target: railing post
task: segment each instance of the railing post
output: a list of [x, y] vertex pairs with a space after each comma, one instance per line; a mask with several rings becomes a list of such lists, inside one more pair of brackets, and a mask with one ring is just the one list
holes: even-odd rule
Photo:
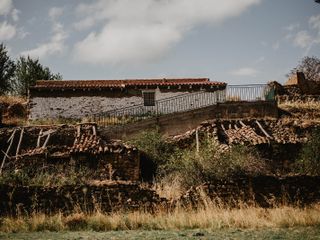
[[155, 101], [156, 109], [156, 116], [160, 115], [159, 114], [159, 106], [157, 105], [159, 105], [158, 101]]

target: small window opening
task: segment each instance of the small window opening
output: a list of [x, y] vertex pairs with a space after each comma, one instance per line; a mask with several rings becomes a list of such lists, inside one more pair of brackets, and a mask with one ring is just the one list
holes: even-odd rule
[[155, 92], [143, 92], [144, 106], [155, 106]]

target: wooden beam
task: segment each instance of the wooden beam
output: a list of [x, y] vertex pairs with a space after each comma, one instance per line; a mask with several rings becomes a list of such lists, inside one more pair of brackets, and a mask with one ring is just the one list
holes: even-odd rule
[[57, 131], [56, 130], [50, 129], [48, 130], [44, 132], [43, 131], [41, 137], [43, 137], [53, 133]]
[[266, 137], [271, 138], [272, 138], [264, 129], [260, 123], [256, 120], [257, 121], [255, 121], [260, 129], [265, 135]]
[[96, 134], [96, 126], [94, 124], [92, 127], [94, 137], [95, 135], [96, 137], [97, 132]]
[[239, 121], [242, 126], [245, 127], [247, 126], [240, 120], [241, 121]]
[[81, 126], [79, 125], [77, 125], [77, 137], [80, 137], [81, 131]]
[[44, 129], [41, 129], [38, 136], [37, 143], [37, 148], [41, 147], [40, 146], [40, 143], [43, 130]]
[[44, 149], [46, 146], [48, 142], [51, 135], [49, 134], [48, 134], [46, 139], [42, 147]]
[[20, 134], [18, 145], [16, 151], [16, 159], [19, 153], [20, 148], [23, 137], [24, 132], [24, 128], [22, 128]]
[[5, 161], [7, 157], [13, 142], [16, 131], [16, 130], [15, 128], [12, 134], [9, 139], [10, 139], [10, 143], [4, 155], [0, 169], [0, 175], [1, 175], [3, 167], [4, 167]]

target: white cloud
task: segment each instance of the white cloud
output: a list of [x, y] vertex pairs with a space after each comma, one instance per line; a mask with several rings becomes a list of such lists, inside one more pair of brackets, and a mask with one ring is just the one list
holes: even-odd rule
[[286, 30], [290, 32], [295, 30], [299, 28], [300, 26], [300, 24], [296, 23], [297, 24], [292, 24], [284, 28], [286, 29]]
[[320, 15], [316, 15], [318, 16], [313, 16], [309, 19], [309, 23], [313, 29], [318, 29], [316, 30], [320, 31]]
[[320, 44], [320, 15], [315, 15], [317, 16], [311, 16], [308, 22], [309, 23], [309, 27], [301, 31], [296, 32], [293, 30], [297, 28], [295, 28], [289, 33], [286, 35], [285, 39], [292, 42], [294, 46], [304, 49], [304, 55], [308, 55], [311, 49], [316, 45]]
[[[6, 19], [8, 17], [6, 16], [11, 16], [12, 20], [16, 23], [19, 19], [19, 15], [20, 11], [14, 8], [12, 0], [0, 0], [0, 16], [4, 15]], [[15, 25], [12, 24], [6, 20], [7, 21], [0, 22], [0, 41], [10, 40], [11, 39], [16, 36], [16, 35], [18, 31]]]
[[301, 31], [299, 32], [295, 35], [295, 36], [293, 40], [294, 45], [299, 46], [297, 47], [305, 48], [307, 47], [312, 43], [313, 39], [311, 35], [306, 31]]
[[16, 34], [16, 30], [15, 26], [14, 26], [10, 24], [9, 25], [6, 21], [2, 23], [0, 23], [0, 41], [9, 40], [13, 38]]
[[20, 11], [16, 9], [13, 9], [11, 13], [11, 16], [14, 22], [15, 20], [15, 22], [19, 21], [19, 17]]
[[22, 27], [18, 29], [17, 34], [17, 35], [19, 39], [23, 39], [27, 36], [31, 34], [30, 33], [26, 31], [24, 31], [26, 30]]
[[33, 58], [44, 58], [53, 55], [61, 53], [66, 49], [65, 42], [65, 41], [68, 36], [68, 34], [66, 33], [62, 24], [56, 21], [56, 18], [62, 14], [63, 10], [60, 8], [51, 8], [49, 11], [49, 15], [52, 21], [52, 35], [48, 42], [39, 45], [36, 48], [28, 50], [21, 52], [21, 55], [25, 55], [26, 56], [28, 55]]
[[1, 0], [0, 3], [0, 15], [4, 15], [9, 14], [12, 8], [13, 4], [12, 5], [12, 0]]
[[53, 7], [51, 8], [50, 8], [49, 12], [49, 16], [51, 20], [54, 20], [59, 17], [63, 14], [64, 10], [65, 9], [57, 7]]
[[169, 0], [165, 1], [153, 0], [120, 0], [116, 1], [112, 0], [100, 0], [90, 4], [80, 4], [77, 8], [75, 13], [82, 18], [73, 26], [80, 30], [88, 28], [100, 22], [104, 24], [100, 32], [92, 32], [84, 39], [76, 44], [74, 50], [74, 58], [79, 61], [91, 63], [122, 63], [148, 61], [160, 58], [164, 55], [192, 29], [196, 26], [202, 24], [216, 24], [228, 18], [239, 15], [249, 7], [260, 2], [262, 0], [237, 0], [239, 1], [227, 0], [222, 1], [216, 0]]
[[52, 55], [58, 54], [63, 52], [65, 48], [65, 46], [64, 42], [67, 37], [67, 35], [65, 31], [64, 30], [62, 25], [58, 23], [55, 23], [53, 27], [53, 34], [50, 39], [49, 42], [41, 44], [37, 47], [33, 49], [28, 50], [21, 52], [21, 55], [29, 56], [35, 58], [44, 58], [49, 56]]
[[230, 73], [235, 76], [240, 76], [255, 77], [257, 75], [258, 71], [256, 69], [248, 67], [242, 67], [244, 68], [240, 68], [235, 70]]

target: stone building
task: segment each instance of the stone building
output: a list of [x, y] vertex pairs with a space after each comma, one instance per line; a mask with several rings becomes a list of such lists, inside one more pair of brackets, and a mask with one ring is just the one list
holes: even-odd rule
[[[222, 95], [216, 93], [221, 93], [226, 87], [226, 83], [210, 81], [208, 78], [197, 78], [167, 79], [145, 79], [123, 80], [77, 80], [37, 81], [36, 85], [30, 88], [29, 101], [29, 120], [52, 118], [70, 118], [79, 119], [112, 110], [133, 106], [140, 105], [145, 108], [153, 108], [159, 100], [177, 97], [177, 96], [190, 93], [202, 92], [203, 98], [215, 102]], [[168, 106], [169, 108], [176, 106]]]

